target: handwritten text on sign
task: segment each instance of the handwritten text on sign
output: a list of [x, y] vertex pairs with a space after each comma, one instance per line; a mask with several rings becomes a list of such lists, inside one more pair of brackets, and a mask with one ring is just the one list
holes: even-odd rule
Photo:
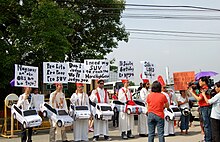
[[134, 77], [134, 65], [132, 61], [119, 61], [118, 72], [118, 78], [121, 79], [129, 79], [133, 77]]
[[147, 61], [144, 61], [143, 64], [143, 68], [142, 79], [144, 79], [151, 78], [155, 76], [155, 68], [154, 64], [151, 63]]
[[195, 72], [191, 71], [193, 72], [179, 72], [173, 73], [174, 81], [174, 89], [177, 90], [187, 90], [188, 83], [192, 81], [194, 81], [195, 76]]
[[108, 79], [109, 77], [109, 61], [105, 60], [84, 60], [85, 77], [85, 78], [92, 79]]
[[43, 65], [44, 79], [44, 83], [67, 83], [68, 81], [68, 65], [65, 63], [48, 62], [44, 62]]
[[29, 87], [38, 88], [38, 67], [34, 67], [30, 66], [19, 65], [15, 64], [15, 86], [22, 87]]
[[68, 82], [77, 83], [75, 82], [86, 83], [90, 84], [91, 83], [91, 79], [85, 79], [84, 76], [84, 64], [82, 63], [77, 63], [69, 62], [68, 64], [69, 68], [68, 77]]

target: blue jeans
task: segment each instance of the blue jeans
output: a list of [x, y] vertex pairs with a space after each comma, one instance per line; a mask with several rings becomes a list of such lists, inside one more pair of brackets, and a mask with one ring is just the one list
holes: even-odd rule
[[211, 126], [210, 117], [211, 111], [211, 107], [200, 107], [200, 111], [202, 116], [204, 128], [205, 138], [205, 142], [211, 142], [212, 140], [212, 135]]
[[148, 113], [148, 142], [154, 142], [155, 131], [156, 125], [157, 127], [158, 134], [159, 140], [159, 142], [165, 142], [164, 133], [164, 119], [161, 118], [153, 113]]
[[182, 130], [188, 130], [189, 128], [189, 116], [187, 116], [181, 115], [180, 120], [181, 121], [180, 128]]

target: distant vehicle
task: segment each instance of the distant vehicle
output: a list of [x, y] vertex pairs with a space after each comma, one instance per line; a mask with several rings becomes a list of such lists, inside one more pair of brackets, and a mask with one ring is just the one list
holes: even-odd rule
[[53, 121], [55, 127], [57, 125], [59, 127], [64, 127], [71, 126], [73, 124], [73, 120], [64, 109], [58, 109], [52, 108], [49, 104], [45, 103], [43, 103], [42, 105], [41, 103], [40, 109], [43, 114], [44, 117], [48, 117], [49, 118]]
[[109, 94], [112, 95], [114, 94], [116, 90], [119, 90], [122, 86], [123, 88], [123, 83], [120, 81], [117, 81], [113, 82], [108, 82], [104, 83], [104, 89], [106, 89]]
[[89, 119], [91, 114], [90, 110], [89, 110], [88, 106], [76, 106], [71, 104], [70, 107], [70, 109], [69, 113], [72, 118], [76, 121], [78, 119]]
[[95, 107], [93, 113], [95, 114], [93, 114], [95, 117], [95, 119], [102, 120], [111, 120], [113, 115], [114, 115], [114, 113], [110, 104], [104, 103], [97, 103]]
[[16, 106], [18, 105], [13, 104], [11, 108], [11, 112], [13, 116], [13, 118], [18, 120], [23, 126], [23, 128], [27, 128], [39, 126], [42, 124], [42, 119], [38, 114], [36, 110], [23, 110], [18, 107]]
[[169, 106], [171, 107], [167, 108], [164, 109], [165, 119], [168, 121], [180, 120], [181, 115], [181, 111], [178, 106], [171, 105]]

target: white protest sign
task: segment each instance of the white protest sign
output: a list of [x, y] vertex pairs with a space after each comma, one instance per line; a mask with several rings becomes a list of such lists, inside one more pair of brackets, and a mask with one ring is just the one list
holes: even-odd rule
[[33, 106], [35, 110], [40, 111], [40, 105], [44, 103], [44, 94], [40, 94], [34, 95], [36, 94], [32, 94], [32, 100]]
[[29, 66], [19, 65], [15, 64], [15, 86], [20, 87], [29, 87], [38, 88], [38, 67]]
[[132, 61], [119, 61], [118, 70], [118, 79], [132, 79], [134, 76], [134, 65]]
[[91, 79], [86, 78], [88, 79], [86, 79], [84, 76], [84, 63], [80, 63], [68, 62], [68, 69], [69, 67], [68, 76], [68, 82], [74, 83], [78, 82], [86, 84], [91, 84]]
[[110, 68], [109, 61], [107, 60], [98, 60], [86, 59], [88, 60], [84, 60], [84, 66], [85, 74], [84, 72], [85, 78], [92, 79], [108, 79], [109, 77], [109, 69], [110, 71], [109, 66]]
[[46, 83], [68, 83], [68, 67], [67, 63], [63, 63], [49, 62], [43, 62], [43, 82]]
[[155, 76], [155, 65], [151, 63], [148, 61], [143, 61], [142, 63], [141, 61], [143, 70], [142, 75], [142, 79], [147, 79], [151, 78]]

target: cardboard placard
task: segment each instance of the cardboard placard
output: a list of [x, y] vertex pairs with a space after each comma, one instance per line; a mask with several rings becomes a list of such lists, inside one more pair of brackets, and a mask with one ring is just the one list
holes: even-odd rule
[[131, 61], [119, 61], [118, 70], [118, 79], [132, 79], [134, 76], [134, 63]]
[[49, 62], [43, 62], [43, 82], [46, 83], [68, 83], [68, 67], [67, 63], [63, 63]]
[[85, 72], [84, 69], [84, 65], [85, 64], [81, 63], [68, 62], [68, 66], [69, 70], [68, 75], [68, 82], [74, 83], [78, 82], [86, 84], [91, 84], [91, 79], [86, 79], [84, 73]]
[[109, 61], [107, 60], [98, 60], [86, 59], [88, 60], [84, 60], [84, 66], [85, 74], [84, 74], [86, 79], [109, 79], [109, 72], [110, 68]]
[[40, 111], [40, 105], [44, 103], [44, 98], [45, 100], [44, 95], [45, 94], [36, 94], [38, 95], [32, 94], [32, 99], [31, 97], [33, 105], [35, 110]]
[[188, 84], [190, 82], [195, 80], [195, 72], [193, 71], [189, 71], [191, 72], [177, 72], [173, 73], [174, 83], [174, 89], [177, 90], [187, 90]]
[[15, 64], [15, 86], [20, 87], [29, 87], [38, 88], [38, 67], [28, 66]]
[[149, 62], [150, 61], [145, 61], [143, 62], [142, 63], [143, 70], [142, 75], [142, 79], [146, 79], [150, 78], [155, 77], [155, 65]]

